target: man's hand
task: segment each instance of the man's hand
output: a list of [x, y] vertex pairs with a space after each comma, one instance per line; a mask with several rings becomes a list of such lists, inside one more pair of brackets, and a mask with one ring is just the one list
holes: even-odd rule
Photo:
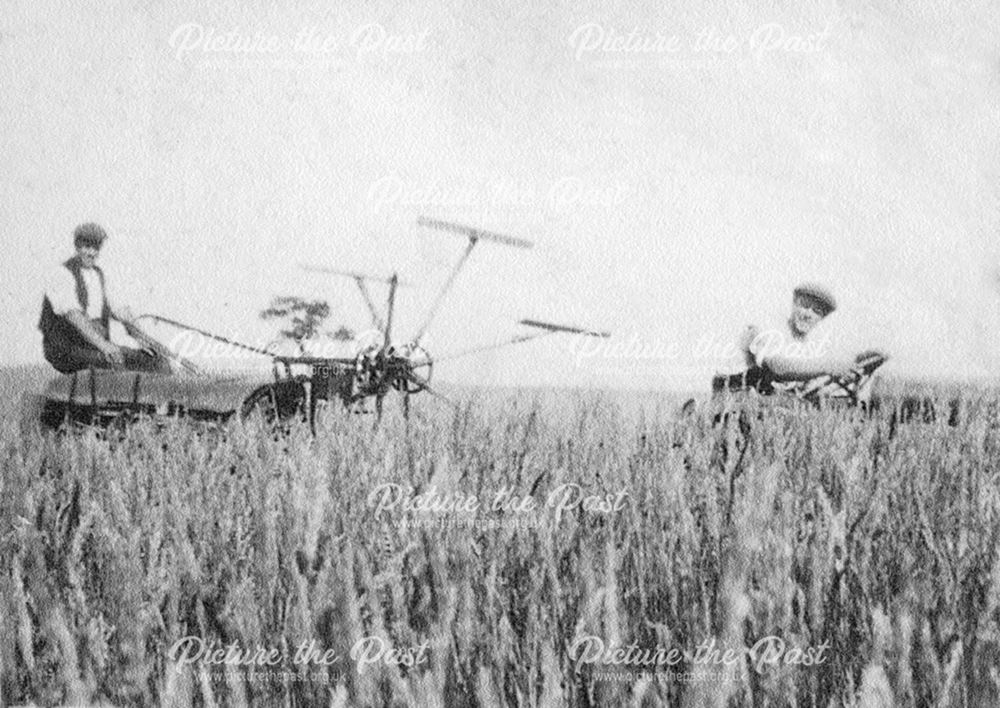
[[100, 349], [108, 361], [115, 366], [124, 366], [124, 356], [121, 348], [109, 342]]
[[125, 305], [116, 305], [113, 314], [114, 318], [124, 325], [128, 332], [135, 324], [135, 316], [131, 308]]
[[124, 366], [124, 356], [120, 348], [103, 336], [85, 316], [81, 310], [70, 310], [64, 317], [77, 329], [84, 339], [103, 354], [110, 364], [117, 366]]

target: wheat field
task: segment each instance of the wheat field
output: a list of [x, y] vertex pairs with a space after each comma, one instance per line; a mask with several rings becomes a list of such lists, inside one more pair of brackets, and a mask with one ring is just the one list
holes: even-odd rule
[[887, 406], [872, 417], [839, 410], [799, 410], [769, 402], [730, 401], [721, 419], [718, 405], [704, 400], [682, 415], [673, 399], [602, 393], [514, 391], [469, 393], [458, 408], [422, 404], [408, 428], [394, 413], [376, 427], [369, 416], [326, 415], [314, 437], [305, 424], [277, 434], [258, 420], [216, 428], [146, 422], [120, 434], [43, 434], [4, 416], [0, 505], [0, 693], [4, 705], [227, 706], [980, 706], [1000, 704], [1000, 507], [1000, 436], [994, 395], [966, 391], [960, 420], [898, 423]]

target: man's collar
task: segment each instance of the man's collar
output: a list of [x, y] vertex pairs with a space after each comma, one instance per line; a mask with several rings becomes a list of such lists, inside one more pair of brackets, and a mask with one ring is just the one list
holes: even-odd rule
[[808, 333], [802, 335], [795, 327], [791, 316], [787, 321], [787, 326], [790, 334], [792, 338], [798, 341], [804, 341], [807, 337]]
[[95, 262], [93, 265], [88, 266], [84, 264], [77, 254], [72, 255], [66, 263], [71, 266], [74, 266], [82, 270], [97, 270], [97, 266]]

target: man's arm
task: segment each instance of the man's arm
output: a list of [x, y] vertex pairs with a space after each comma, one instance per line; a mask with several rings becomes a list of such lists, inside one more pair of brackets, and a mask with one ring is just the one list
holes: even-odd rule
[[124, 327], [129, 336], [141, 341], [143, 338], [144, 333], [137, 323], [136, 318], [132, 310], [126, 305], [118, 304], [107, 298], [106, 300], [111, 318], [121, 323]]
[[168, 365], [171, 371], [176, 371], [178, 366], [192, 372], [198, 373], [198, 367], [189, 361], [179, 356], [161, 342], [144, 331], [138, 323], [137, 319], [132, 310], [127, 305], [117, 305], [106, 299], [107, 304], [112, 318], [120, 322], [124, 327], [127, 333], [140, 344], [143, 348], [162, 360]]
[[65, 312], [65, 319], [76, 328], [86, 341], [103, 353], [113, 364], [120, 365], [124, 363], [124, 358], [120, 349], [100, 333], [80, 310], [73, 309]]
[[99, 329], [94, 326], [78, 303], [74, 279], [67, 269], [60, 267], [52, 272], [46, 284], [45, 293], [53, 309], [54, 314], [64, 317], [80, 334], [84, 340], [104, 354], [114, 364], [124, 363], [121, 351]]
[[839, 378], [849, 377], [854, 371], [855, 362], [834, 357], [813, 357], [805, 358], [777, 355], [766, 356], [762, 361], [771, 371], [777, 381], [789, 381], [806, 380], [825, 375], [829, 375]]
[[118, 303], [105, 295], [105, 301], [108, 307], [111, 318], [127, 326], [134, 326], [135, 316], [131, 309], [126, 305]]
[[755, 325], [748, 325], [744, 330], [738, 341], [738, 349], [743, 360], [743, 364], [747, 369], [757, 365], [754, 354], [751, 350], [752, 345], [757, 338], [760, 332], [759, 328]]
[[819, 352], [810, 352], [811, 347], [804, 347], [802, 343], [793, 341], [777, 327], [757, 333], [747, 349], [757, 365], [767, 367], [777, 381], [803, 381], [826, 375], [844, 379], [851, 375], [855, 365], [854, 361], [838, 356], [823, 355]]

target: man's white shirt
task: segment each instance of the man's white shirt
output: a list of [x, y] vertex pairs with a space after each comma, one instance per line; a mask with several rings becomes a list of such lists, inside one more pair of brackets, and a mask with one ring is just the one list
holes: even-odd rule
[[[62, 316], [73, 310], [81, 310], [76, 291], [76, 282], [72, 273], [65, 266], [61, 265], [49, 275], [45, 293], [51, 304], [54, 314]], [[102, 311], [101, 286], [100, 277], [94, 268], [82, 268], [81, 272], [88, 295], [88, 302], [85, 315], [88, 319], [99, 319]]]
[[[833, 345], [837, 338], [833, 334], [830, 324], [831, 320], [827, 318], [816, 325], [805, 340], [793, 337], [787, 321], [759, 331], [748, 347], [750, 355], [758, 366], [763, 366], [766, 359], [775, 356], [804, 361], [814, 360], [835, 355], [847, 356], [840, 351], [841, 347]], [[773, 386], [776, 391], [798, 395], [809, 393], [824, 397], [838, 398], [850, 396], [850, 392], [826, 374], [809, 380], [797, 381], [774, 382]]]
[[829, 345], [829, 336], [824, 336], [823, 332], [814, 332], [806, 339], [797, 339], [793, 337], [787, 322], [782, 324], [759, 330], [750, 343], [748, 348], [754, 362], [758, 366], [763, 366], [766, 358], [774, 356], [800, 360], [817, 359], [828, 355]]

